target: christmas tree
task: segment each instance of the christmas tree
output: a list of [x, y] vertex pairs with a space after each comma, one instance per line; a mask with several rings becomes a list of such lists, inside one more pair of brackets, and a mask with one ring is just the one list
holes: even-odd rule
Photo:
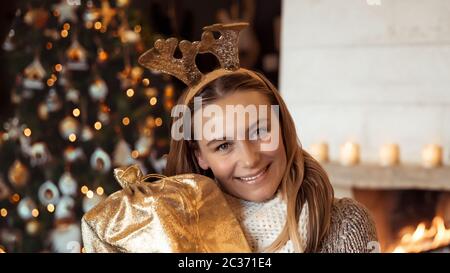
[[144, 173], [161, 172], [164, 167], [164, 154], [168, 153], [170, 116], [170, 111], [177, 96], [177, 84], [171, 77], [151, 73], [137, 64], [137, 58], [161, 36], [153, 32], [150, 25], [142, 20], [143, 16], [130, 0], [100, 1], [63, 0], [59, 1], [19, 1], [16, 16], [2, 49], [7, 55], [6, 72], [14, 76], [14, 85], [10, 98], [14, 109], [10, 116], [0, 118], [0, 251], [11, 252], [82, 252], [80, 221], [83, 214], [108, 195], [120, 188], [113, 176], [113, 167], [138, 164]]

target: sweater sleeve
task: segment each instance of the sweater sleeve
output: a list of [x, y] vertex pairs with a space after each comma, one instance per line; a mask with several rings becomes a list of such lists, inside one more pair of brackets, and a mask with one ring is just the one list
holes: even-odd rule
[[322, 242], [322, 246], [320, 252], [331, 253], [359, 253], [380, 252], [379, 242], [377, 238], [375, 224], [367, 209], [356, 201], [348, 198], [344, 198], [339, 200], [335, 201], [332, 212], [330, 229], [326, 237]]

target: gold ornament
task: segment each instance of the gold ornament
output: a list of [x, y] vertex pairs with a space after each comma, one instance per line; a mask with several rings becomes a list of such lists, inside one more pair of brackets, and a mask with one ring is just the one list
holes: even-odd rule
[[130, 74], [132, 81], [136, 84], [141, 81], [143, 72], [144, 72], [142, 68], [138, 66], [136, 66], [131, 69], [131, 74]]
[[69, 1], [67, 0], [63, 0], [58, 4], [53, 5], [53, 9], [57, 15], [59, 23], [62, 24], [69, 21], [70, 22], [74, 22], [74, 23], [78, 21], [78, 16], [77, 18], [76, 10], [78, 7], [78, 5], [68, 3]]
[[39, 103], [37, 111], [38, 113], [38, 117], [43, 120], [47, 120], [48, 118], [48, 108], [46, 103]]
[[116, 3], [117, 7], [123, 8], [124, 7], [128, 6], [129, 4], [129, 0], [117, 0]]
[[32, 63], [27, 66], [24, 70], [24, 75], [23, 86], [26, 88], [33, 89], [37, 89], [39, 90], [44, 88], [43, 80], [46, 75], [46, 72], [41, 63], [38, 57], [35, 57]]
[[81, 45], [78, 41], [77, 39], [74, 39], [69, 47], [66, 52], [66, 55], [68, 59], [67, 66], [68, 69], [73, 70], [86, 70], [88, 69], [87, 58], [87, 52]]
[[121, 82], [121, 88], [124, 89], [130, 87], [135, 86], [141, 81], [143, 73], [144, 72], [142, 68], [138, 66], [132, 67], [128, 65], [122, 70], [122, 71], [118, 73], [118, 77]]
[[36, 220], [31, 220], [26, 223], [26, 231], [28, 235], [34, 236], [38, 234], [41, 228], [41, 223]]
[[24, 17], [24, 22], [29, 25], [39, 29], [44, 28], [48, 20], [49, 16], [48, 12], [44, 9], [43, 8], [39, 8], [37, 9], [32, 9], [26, 12], [25, 16]]
[[59, 129], [60, 133], [64, 139], [68, 139], [71, 134], [79, 135], [78, 134], [80, 125], [79, 124], [78, 120], [70, 116], [68, 116], [62, 120], [59, 125]]
[[122, 43], [128, 44], [132, 44], [137, 42], [141, 40], [140, 34], [132, 30], [130, 30], [127, 24], [123, 24], [119, 27], [118, 32], [118, 34], [120, 38]]
[[166, 99], [166, 101], [164, 103], [164, 107], [166, 111], [170, 111], [174, 106], [175, 105], [175, 101], [172, 99]]
[[16, 89], [14, 88], [11, 92], [11, 103], [17, 105], [21, 103], [22, 102], [22, 98], [18, 93]]
[[27, 167], [19, 160], [15, 160], [9, 170], [8, 175], [9, 180], [15, 187], [20, 188], [24, 187], [28, 181], [29, 177], [29, 172]]
[[50, 38], [55, 41], [60, 39], [61, 36], [60, 36], [58, 31], [55, 29], [45, 29], [44, 32], [44, 36]]
[[104, 61], [108, 60], [108, 56], [109, 57], [107, 52], [102, 48], [100, 48], [98, 49], [97, 58], [98, 62], [101, 63], [106, 62]]
[[110, 3], [109, 5], [109, 0], [102, 0], [101, 6], [100, 13], [102, 17], [102, 29], [106, 30], [109, 24], [117, 13], [115, 9], [111, 8]]
[[0, 173], [0, 201], [2, 201], [6, 199], [10, 196], [11, 192], [10, 188], [6, 185]]
[[153, 87], [149, 87], [144, 90], [144, 92], [147, 98], [156, 97], [158, 95], [158, 91], [157, 89]]

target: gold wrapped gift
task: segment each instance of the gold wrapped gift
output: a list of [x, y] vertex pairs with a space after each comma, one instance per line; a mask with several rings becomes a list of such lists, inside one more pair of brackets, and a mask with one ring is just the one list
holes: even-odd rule
[[[143, 176], [137, 164], [124, 168], [115, 169], [114, 174], [123, 189], [112, 194], [84, 215], [82, 219], [82, 232], [84, 245], [86, 252], [200, 252], [251, 252], [242, 230], [220, 189], [212, 179], [198, 174], [186, 174], [169, 177], [158, 175], [149, 175]], [[159, 180], [152, 182], [145, 182], [149, 177], [155, 177]]]

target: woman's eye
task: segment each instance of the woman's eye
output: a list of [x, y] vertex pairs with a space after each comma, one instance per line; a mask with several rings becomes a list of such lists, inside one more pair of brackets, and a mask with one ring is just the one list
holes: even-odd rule
[[267, 138], [269, 134], [269, 130], [266, 128], [258, 128], [255, 133], [256, 133], [256, 135], [254, 139], [263, 139]]
[[229, 149], [230, 145], [229, 143], [224, 143], [220, 145], [216, 148], [216, 151], [225, 151]]

